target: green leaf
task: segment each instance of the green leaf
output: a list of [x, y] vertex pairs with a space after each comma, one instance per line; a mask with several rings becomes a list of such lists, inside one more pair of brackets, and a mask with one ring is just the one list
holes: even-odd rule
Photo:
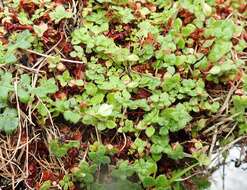
[[44, 104], [40, 103], [39, 103], [37, 107], [37, 110], [40, 115], [44, 117], [48, 116], [48, 111]]
[[145, 131], [145, 134], [149, 137], [151, 137], [155, 132], [155, 128], [151, 126], [152, 127], [148, 127]]
[[75, 124], [78, 123], [81, 118], [81, 115], [78, 113], [71, 111], [67, 110], [69, 111], [65, 111], [63, 114], [65, 119], [66, 120], [70, 122]]
[[218, 39], [230, 40], [232, 37], [236, 29], [236, 25], [230, 20], [214, 20], [212, 19], [205, 31], [204, 34], [207, 37], [211, 36], [215, 36]]
[[231, 50], [232, 46], [232, 43], [229, 41], [217, 40], [219, 41], [216, 41], [208, 56], [209, 61], [213, 62], [217, 62], [220, 59], [227, 53]]
[[0, 114], [0, 130], [6, 132], [4, 133], [10, 134], [14, 132], [17, 128], [19, 123], [17, 112], [17, 110], [16, 109], [8, 108], [8, 107], [3, 111], [4, 112]]
[[61, 186], [63, 190], [68, 190], [73, 187], [73, 183], [70, 175], [64, 175], [63, 179], [59, 181], [59, 185]]
[[182, 29], [182, 35], [186, 37], [187, 37], [197, 28], [192, 24], [188, 24], [183, 28]]
[[204, 153], [200, 151], [195, 151], [197, 152], [193, 152], [192, 155], [198, 162], [201, 166], [206, 166], [210, 164], [210, 160], [208, 156]]
[[21, 75], [21, 76], [19, 84], [18, 82], [18, 86], [17, 90], [18, 96], [20, 100], [20, 102], [24, 103], [28, 103], [31, 97], [31, 92], [32, 88], [31, 83], [31, 79], [29, 75], [25, 74]]
[[212, 67], [209, 71], [207, 76], [207, 80], [216, 82], [217, 84], [218, 82], [219, 81], [226, 81], [234, 79], [235, 76], [237, 72], [237, 70], [239, 66], [231, 60], [226, 60], [226, 61], [220, 64], [217, 64]]
[[79, 141], [71, 140], [65, 143], [61, 143], [57, 140], [59, 139], [54, 139], [49, 142], [49, 146], [51, 151], [56, 157], [60, 158], [66, 156], [69, 149], [74, 148], [79, 148], [80, 144], [80, 142]]
[[30, 30], [26, 30], [22, 31], [23, 32], [17, 34], [16, 37], [16, 42], [15, 40], [13, 48], [18, 49], [16, 48], [27, 49], [31, 47], [31, 42], [35, 41], [34, 40], [33, 36], [31, 35], [33, 34], [28, 31]]
[[54, 78], [51, 78], [47, 80], [45, 79], [41, 79], [40, 81], [40, 85], [34, 89], [33, 90], [34, 93], [41, 98], [45, 98], [48, 94], [52, 94], [56, 92], [58, 89], [58, 87], [56, 86]]
[[212, 13], [212, 7], [208, 4], [203, 1], [202, 4], [202, 8], [203, 12], [206, 16], [210, 16]]
[[27, 13], [26, 13], [22, 11], [22, 13], [21, 11], [18, 15], [18, 19], [20, 23], [20, 24], [25, 25], [31, 25], [32, 23], [32, 22], [28, 17]]
[[133, 54], [132, 54], [128, 56], [127, 59], [128, 61], [135, 62], [139, 60], [139, 57], [137, 55]]
[[38, 37], [42, 37], [45, 32], [47, 31], [48, 27], [48, 25], [44, 23], [39, 24], [41, 25], [33, 25], [33, 28], [35, 32], [38, 36]]
[[112, 175], [114, 178], [124, 180], [133, 175], [134, 173], [135, 172], [133, 167], [129, 164], [127, 160], [120, 160], [120, 162], [119, 160], [117, 164], [118, 166], [116, 170], [115, 168], [112, 172]]
[[243, 78], [243, 89], [247, 94], [247, 75], [244, 75]]
[[40, 190], [49, 190], [51, 188], [52, 184], [50, 180], [48, 180], [44, 182], [41, 184]]
[[7, 103], [7, 102], [9, 95], [10, 92], [14, 91], [14, 88], [12, 84], [11, 85], [12, 78], [12, 74], [8, 72], [5, 72], [0, 74], [1, 78], [0, 83], [0, 102], [3, 103]]
[[14, 52], [9, 53], [8, 51], [4, 56], [3, 59], [5, 60], [3, 62], [7, 64], [15, 63], [17, 60], [16, 56], [13, 54], [12, 53]]
[[105, 149], [104, 145], [99, 144], [98, 146], [97, 144], [97, 148], [96, 151], [92, 151], [88, 153], [89, 157], [94, 163], [98, 165], [103, 164], [108, 164], [110, 163], [110, 159], [107, 155], [106, 157], [106, 147]]
[[86, 161], [81, 161], [79, 165], [79, 169], [78, 167], [74, 168], [72, 168], [72, 172], [73, 178], [74, 178], [78, 181], [82, 183], [89, 184], [93, 183], [94, 181], [94, 174], [96, 170], [96, 165], [94, 164], [90, 166]]
[[160, 125], [165, 125], [170, 131], [174, 132], [179, 130], [185, 127], [186, 125], [192, 118], [189, 114], [185, 109], [185, 107], [181, 104], [179, 104], [175, 107], [177, 108], [168, 108], [164, 110], [161, 112], [161, 116], [160, 121], [159, 120]]
[[70, 74], [68, 70], [64, 71], [62, 75], [59, 75], [56, 77], [59, 81], [62, 87], [67, 86], [65, 85], [69, 85], [67, 84], [72, 80], [72, 76], [71, 78]]
[[113, 9], [117, 10], [117, 16], [118, 14], [122, 22], [126, 24], [130, 22], [134, 19], [134, 17], [132, 13], [132, 10], [126, 7], [125, 8], [121, 7], [118, 7], [114, 6]]
[[94, 83], [90, 82], [91, 83], [87, 83], [85, 86], [86, 93], [89, 95], [93, 95], [92, 96], [96, 94], [98, 89], [97, 88], [97, 87]]
[[54, 20], [56, 24], [60, 22], [62, 19], [71, 18], [73, 17], [71, 16], [73, 16], [71, 12], [66, 11], [63, 5], [58, 5], [55, 9], [54, 11], [53, 11], [49, 14], [52, 20]]
[[172, 148], [168, 147], [165, 151], [165, 152], [168, 156], [169, 157], [175, 160], [182, 159], [184, 156], [183, 147], [178, 143], [176, 143]]
[[97, 113], [102, 116], [105, 117], [110, 116], [111, 115], [113, 110], [113, 106], [108, 104], [102, 104], [99, 108]]
[[97, 105], [103, 102], [105, 95], [106, 94], [100, 93], [95, 93], [95, 94], [92, 98], [87, 101], [88, 104], [93, 105]]
[[143, 160], [145, 159], [138, 159], [140, 160], [136, 160], [134, 164], [135, 171], [136, 171], [141, 179], [145, 178], [145, 177], [155, 173], [157, 172], [157, 166], [156, 162], [151, 159]]
[[237, 118], [237, 120], [241, 122], [245, 122], [246, 120], [244, 116], [244, 115], [246, 111], [245, 111], [247, 107], [247, 96], [233, 96], [233, 104], [234, 106], [233, 113], [239, 114]]
[[239, 134], [242, 134], [240, 135], [245, 134], [247, 133], [247, 123], [241, 123], [239, 126], [240, 132], [239, 130]]
[[178, 180], [186, 173], [199, 164], [197, 163], [192, 165], [191, 165], [188, 167], [182, 170], [175, 171], [173, 174], [172, 178], [169, 179], [170, 183], [173, 182], [177, 181]]
[[145, 177], [143, 180], [143, 184], [145, 188], [150, 187], [156, 186], [155, 185], [156, 183], [155, 178], [148, 176], [149, 177]]
[[210, 70], [209, 73], [215, 75], [219, 74], [221, 71], [221, 67], [218, 65], [213, 66]]
[[156, 179], [156, 187], [161, 188], [163, 187], [164, 188], [169, 186], [169, 182], [165, 175], [159, 175]]
[[180, 86], [180, 80], [181, 80], [179, 75], [177, 74], [176, 74], [172, 76], [167, 76], [164, 80], [163, 86], [162, 86], [165, 91], [168, 92], [172, 90], [173, 89], [178, 89]]

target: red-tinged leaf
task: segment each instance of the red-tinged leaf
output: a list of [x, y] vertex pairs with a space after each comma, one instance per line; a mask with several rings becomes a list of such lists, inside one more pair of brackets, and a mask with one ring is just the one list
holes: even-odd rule
[[247, 42], [247, 33], [244, 33], [243, 36], [245, 41]]
[[151, 93], [148, 91], [144, 89], [138, 89], [138, 90], [135, 95], [132, 96], [133, 99], [144, 99], [149, 97], [150, 95], [151, 97]]
[[64, 54], [69, 54], [73, 49], [72, 44], [68, 42], [64, 41], [62, 42], [57, 46], [61, 48]]
[[231, 8], [227, 7], [223, 7], [217, 6], [216, 9], [216, 13], [219, 17], [220, 16], [221, 19], [224, 19], [230, 15], [232, 11]]
[[112, 30], [106, 35], [111, 38], [115, 41], [119, 41], [124, 40], [124, 39], [128, 34], [128, 32], [126, 31], [120, 32], [114, 31], [116, 30]]
[[75, 69], [74, 71], [75, 79], [78, 80], [83, 80], [85, 76], [84, 77], [85, 66], [81, 64], [78, 64]]
[[208, 48], [200, 47], [198, 51], [199, 52], [205, 54], [205, 55], [209, 53], [210, 49]]
[[33, 31], [33, 27], [29, 25], [24, 25], [14, 24], [6, 22], [4, 22], [4, 27], [7, 31], [11, 32], [14, 31], [18, 31], [29, 30], [31, 32]]
[[35, 11], [38, 7], [36, 4], [31, 1], [25, 0], [21, 0], [20, 2], [20, 6], [23, 10], [29, 14], [30, 17], [32, 14], [34, 14]]
[[49, 27], [48, 28], [46, 31], [47, 32], [44, 32], [43, 36], [46, 40], [47, 38], [47, 45], [55, 45], [60, 39], [61, 41], [62, 36], [59, 31], [54, 29], [55, 28]]
[[77, 159], [76, 158], [79, 154], [79, 150], [76, 148], [71, 148], [68, 152], [68, 156], [73, 159]]
[[164, 27], [163, 31], [163, 35], [166, 35], [169, 31], [171, 28], [173, 24], [173, 19], [170, 18], [167, 23], [168, 24]]
[[242, 13], [247, 12], [247, 4], [241, 4], [239, 8], [239, 12]]
[[35, 177], [35, 176], [37, 172], [37, 168], [36, 163], [32, 162], [29, 162], [28, 167], [28, 173], [30, 177]]
[[69, 134], [71, 130], [67, 125], [62, 125], [64, 126], [60, 127], [60, 132], [63, 134], [67, 134], [68, 135]]
[[190, 36], [192, 39], [197, 40], [201, 38], [203, 34], [204, 30], [200, 28], [197, 29], [193, 32], [190, 34]]
[[42, 170], [41, 181], [45, 181], [49, 180], [54, 181], [56, 180], [56, 177], [52, 171], [48, 170], [44, 170], [43, 172]]
[[88, 107], [88, 106], [85, 102], [81, 102], [80, 104], [80, 108], [83, 109]]
[[150, 11], [155, 12], [157, 8], [155, 7], [157, 6], [151, 3], [147, 3], [146, 2], [145, 7], [147, 7]]
[[190, 23], [194, 20], [195, 17], [194, 14], [185, 9], [182, 9], [178, 14], [178, 16], [182, 19], [183, 23], [183, 25], [186, 25]]
[[236, 75], [235, 78], [236, 81], [240, 81], [243, 75], [244, 74], [242, 70], [239, 70]]
[[142, 73], [148, 73], [146, 72], [150, 73], [153, 73], [154, 71], [152, 67], [151, 68], [151, 64], [147, 63], [145, 64], [141, 64], [133, 66], [132, 69], [137, 72]]
[[0, 41], [3, 45], [8, 44], [8, 39], [4, 38], [6, 37], [0, 36]]
[[72, 136], [72, 139], [75, 140], [81, 141], [82, 139], [82, 135], [80, 131], [76, 131]]
[[63, 100], [67, 99], [67, 92], [63, 91], [59, 91], [55, 93], [54, 96], [56, 100]]
[[144, 44], [153, 44], [155, 41], [153, 35], [149, 32], [147, 36], [144, 41]]

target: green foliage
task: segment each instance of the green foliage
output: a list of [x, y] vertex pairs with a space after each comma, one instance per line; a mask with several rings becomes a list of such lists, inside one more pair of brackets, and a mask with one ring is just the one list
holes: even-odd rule
[[72, 186], [73, 188], [73, 182], [71, 181], [71, 177], [68, 175], [64, 175], [63, 179], [59, 181], [59, 185], [61, 186], [63, 190], [69, 190]]
[[31, 99], [32, 89], [31, 83], [31, 79], [29, 75], [25, 74], [21, 75], [17, 90], [18, 96], [20, 100], [20, 102], [24, 103], [28, 103]]
[[49, 14], [52, 20], [54, 20], [56, 24], [60, 22], [63, 19], [70, 18], [72, 17], [72, 13], [67, 11], [66, 11], [63, 5], [58, 5], [55, 9], [54, 11], [53, 11]]
[[96, 165], [94, 165], [94, 164], [90, 166], [86, 161], [82, 161], [79, 166], [80, 167], [73, 168], [72, 171], [72, 175], [75, 179], [75, 180], [79, 182], [83, 185], [85, 185], [87, 186], [93, 183], [94, 181], [94, 174], [96, 171]]
[[112, 129], [116, 127], [116, 122], [115, 124], [116, 117], [115, 119], [115, 114], [113, 111], [113, 106], [108, 104], [104, 104], [100, 105], [97, 105], [92, 107], [85, 111], [84, 117], [82, 118], [82, 122], [85, 124], [89, 125], [93, 125], [97, 127], [99, 130]]
[[[211, 119], [219, 116], [230, 117], [238, 130], [232, 132], [230, 136], [241, 135], [247, 133], [246, 107], [247, 109], [247, 83], [245, 57], [246, 46], [244, 13], [239, 12], [244, 0], [225, 2], [219, 6], [215, 0], [157, 0], [139, 1], [117, 0], [90, 0], [81, 4], [76, 1], [56, 3], [50, 0], [35, 0], [25, 3], [14, 0], [4, 7], [0, 16], [3, 26], [0, 26], [1, 39], [0, 46], [0, 131], [7, 135], [17, 131], [19, 122], [30, 121], [38, 126], [38, 132], [49, 131], [50, 121], [59, 130], [60, 124], [64, 122], [73, 128], [66, 135], [66, 140], [51, 139], [49, 143], [49, 152], [67, 165], [67, 153], [72, 148], [80, 149], [71, 170], [67, 170], [59, 183], [61, 188], [67, 190], [77, 185], [82, 189], [143, 189], [141, 188], [159, 190], [184, 189], [181, 178], [193, 175], [192, 167], [209, 165], [206, 147], [203, 147], [200, 133], [211, 124]], [[240, 81], [229, 100], [228, 108], [223, 113], [218, 113], [224, 98], [223, 96], [236, 81]], [[165, 160], [173, 160], [176, 165], [168, 166], [169, 176], [163, 173], [161, 163]], [[79, 141], [74, 141], [74, 128], [83, 133], [83, 142], [81, 147]], [[52, 181], [41, 182], [41, 189], [52, 189]], [[196, 186], [206, 186], [205, 182], [192, 183]], [[193, 148], [188, 150], [187, 143], [195, 143]], [[226, 12], [218, 11], [221, 7], [229, 10], [230, 14]], [[186, 135], [186, 140], [180, 137], [180, 132]], [[36, 8], [26, 9], [27, 4]], [[37, 126], [30, 129], [36, 132]]]
[[145, 132], [148, 137], [151, 137], [155, 132], [155, 128], [151, 126], [152, 127], [148, 127], [145, 131]]
[[31, 43], [35, 40], [34, 39], [32, 35], [28, 30], [25, 30], [19, 33], [13, 33], [10, 42], [6, 45], [8, 46], [3, 46], [0, 42], [0, 64], [12, 64], [17, 62], [17, 58], [16, 56], [18, 49], [27, 49], [31, 47]]
[[220, 60], [224, 55], [230, 51], [232, 47], [232, 43], [229, 41], [217, 40], [213, 46], [213, 47], [210, 52], [208, 56], [209, 61], [214, 62], [216, 62]]
[[32, 21], [29, 20], [31, 19], [29, 19], [27, 14], [24, 12], [20, 12], [18, 15], [18, 19], [21, 24], [26, 25], [32, 24]]
[[51, 79], [46, 80], [48, 79], [41, 79], [40, 81], [40, 85], [34, 89], [33, 90], [34, 93], [41, 98], [43, 98], [47, 97], [47, 95], [51, 93], [55, 93], [58, 89], [58, 87], [56, 86], [54, 78], [49, 78]]
[[116, 14], [120, 17], [121, 21], [126, 24], [133, 20], [134, 18], [133, 13], [132, 15], [132, 10], [128, 8], [116, 7], [114, 7], [112, 8], [116, 10]]
[[119, 161], [117, 165], [118, 165], [117, 168], [115, 168], [112, 172], [112, 176], [118, 179], [125, 180], [128, 178], [126, 177], [131, 177], [135, 172], [134, 168], [129, 164], [127, 160], [123, 161], [124, 160], [120, 161]]
[[143, 139], [138, 138], [137, 137], [131, 147], [132, 148], [135, 150], [137, 150], [138, 153], [141, 154], [143, 153], [147, 145], [147, 142], [142, 140]]
[[40, 190], [49, 190], [51, 188], [52, 184], [50, 180], [43, 182], [40, 188]]
[[106, 157], [106, 148], [105, 146], [100, 144], [96, 142], [90, 147], [91, 149], [91, 151], [89, 153], [89, 157], [93, 162], [94, 163], [97, 165], [104, 164], [108, 164], [110, 163], [110, 159], [107, 155]]
[[[13, 85], [11, 84], [12, 80], [12, 74], [8, 72], [3, 72], [1, 69], [0, 77], [1, 75], [0, 88], [0, 100], [1, 104], [6, 104], [9, 96], [9, 93], [13, 91], [14, 89]], [[1, 106], [2, 108], [2, 105]]]
[[159, 123], [159, 124], [167, 127], [170, 131], [174, 132], [179, 130], [185, 127], [186, 124], [192, 119], [191, 117], [185, 109], [183, 105], [181, 104], [179, 104], [175, 107], [177, 108], [168, 108], [162, 111], [161, 113], [161, 117]]
[[219, 39], [227, 40], [231, 39], [234, 33], [237, 29], [237, 26], [230, 20], [217, 20], [211, 19], [209, 23], [209, 25], [206, 29], [204, 33], [204, 34], [206, 37], [213, 36]]
[[0, 131], [4, 131], [5, 133], [10, 134], [16, 130], [18, 126], [19, 122], [19, 121], [16, 109], [12, 109], [7, 107], [7, 109], [6, 107], [2, 113], [0, 113]]
[[69, 72], [68, 71], [64, 71], [62, 75], [58, 75], [57, 78], [60, 83], [61, 86], [63, 87], [69, 84], [69, 83], [72, 79], [72, 77], [71, 77]]
[[73, 112], [69, 110], [68, 110], [63, 113], [64, 117], [64, 119], [71, 122], [72, 123], [79, 123], [77, 122], [81, 119], [81, 115], [78, 113]]
[[49, 142], [50, 151], [57, 157], [60, 158], [66, 156], [67, 153], [69, 149], [74, 148], [79, 148], [80, 144], [80, 142], [74, 140], [70, 140], [70, 141], [64, 143], [60, 142], [59, 141], [58, 139], [54, 139]]
[[238, 67], [241, 67], [241, 61], [240, 63], [238, 62], [234, 63], [230, 60], [226, 60], [225, 62], [221, 64], [217, 64], [212, 67], [209, 71], [207, 76], [207, 80], [211, 81], [215, 81], [213, 82], [218, 83], [220, 81], [224, 82], [230, 80], [234, 79], [238, 70]]
[[244, 122], [247, 122], [247, 121], [244, 115], [246, 113], [247, 103], [247, 96], [234, 96], [233, 99], [233, 103], [234, 107], [233, 109], [233, 113], [238, 114], [237, 119], [236, 117], [237, 121], [239, 121], [240, 123]]

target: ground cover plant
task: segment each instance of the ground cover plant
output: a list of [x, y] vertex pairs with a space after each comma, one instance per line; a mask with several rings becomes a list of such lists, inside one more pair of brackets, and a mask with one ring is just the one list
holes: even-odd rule
[[247, 28], [246, 24], [247, 8], [245, 0], [81, 0], [0, 0], [0, 157], [0, 188], [5, 189], [34, 189], [47, 190], [52, 189], [75, 190], [79, 189], [94, 190], [108, 189], [159, 190], [204, 190], [210, 185], [207, 178], [211, 171], [207, 169], [215, 149], [225, 154], [231, 145], [245, 139], [247, 130], [246, 116], [247, 102], [247, 77], [246, 72], [247, 50]]

